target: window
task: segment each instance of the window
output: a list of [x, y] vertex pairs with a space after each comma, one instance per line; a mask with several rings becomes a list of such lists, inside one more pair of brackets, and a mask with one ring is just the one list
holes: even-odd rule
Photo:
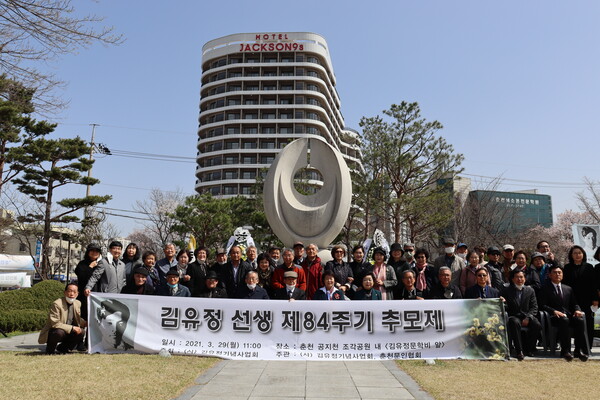
[[242, 159], [242, 164], [256, 164], [256, 156], [243, 156]]
[[25, 252], [27, 251], [27, 247], [25, 243], [19, 243], [19, 252]]
[[235, 78], [243, 76], [241, 72], [230, 72], [229, 75], [230, 78]]
[[235, 171], [225, 171], [224, 173], [225, 179], [237, 179], [237, 172]]
[[241, 86], [237, 85], [230, 85], [229, 87], [229, 91], [240, 91], [242, 90]]
[[285, 134], [292, 134], [293, 132], [292, 128], [290, 127], [281, 127], [280, 129], [280, 133]]
[[319, 101], [313, 98], [308, 98], [307, 100], [307, 104], [318, 106], [320, 106], [320, 105]]
[[274, 119], [276, 118], [276, 114], [274, 113], [263, 113], [263, 119]]
[[246, 90], [251, 91], [258, 91], [259, 89], [259, 87], [257, 86], [248, 86], [247, 85]]
[[302, 82], [297, 82], [296, 85], [296, 90], [303, 90], [304, 88], [304, 83]]
[[258, 119], [258, 114], [253, 114], [254, 113], [250, 114], [245, 114], [244, 119]]
[[268, 91], [276, 90], [277, 89], [276, 85], [264, 85], [263, 88], [263, 90]]
[[292, 114], [290, 113], [281, 113], [280, 115], [280, 119], [290, 119], [292, 118]]
[[245, 105], [254, 105], [258, 104], [257, 100], [253, 99], [246, 99], [244, 102]]
[[258, 133], [258, 129], [255, 127], [247, 127], [249, 128], [244, 128], [244, 133], [247, 134], [256, 134]]
[[270, 105], [274, 105], [276, 104], [276, 100], [274, 99], [264, 99], [263, 102], [263, 104]]
[[309, 84], [306, 86], [307, 90], [318, 91], [319, 91], [318, 87], [316, 85], [312, 84]]
[[271, 164], [274, 160], [275, 157], [273, 156], [261, 156], [261, 164]]
[[228, 113], [227, 116], [227, 120], [232, 120], [239, 119], [240, 117], [240, 115], [236, 113]]
[[295, 117], [296, 119], [300, 119], [304, 118], [304, 112], [300, 110], [299, 110], [295, 112]]
[[229, 141], [225, 142], [225, 149], [239, 149], [240, 145], [239, 146], [239, 142], [235, 141]]
[[265, 134], [274, 134], [276, 133], [276, 129], [274, 128], [268, 128], [266, 127], [262, 129], [262, 133]]
[[248, 195], [252, 194], [250, 186], [243, 186], [240, 188], [241, 190], [240, 194]]
[[262, 149], [275, 149], [275, 142], [271, 141], [262, 141], [260, 147]]
[[238, 157], [236, 156], [228, 156], [224, 157], [224, 164], [228, 165], [235, 164], [238, 162]]
[[218, 187], [213, 187], [209, 189], [210, 192], [212, 196], [220, 195], [220, 188]]
[[296, 62], [303, 62], [304, 60], [304, 55], [302, 54], [297, 54], [296, 57]]
[[228, 126], [227, 131], [226, 129], [227, 135], [239, 134], [240, 133], [240, 129], [239, 128], [229, 127]]
[[242, 179], [255, 179], [256, 175], [256, 171], [243, 171], [242, 174]]
[[256, 142], [243, 142], [243, 149], [253, 149], [257, 148], [257, 146]]
[[281, 85], [281, 90], [292, 90], [293, 88], [293, 86], [289, 84], [285, 84], [287, 85]]
[[280, 104], [286, 105], [287, 104], [292, 104], [292, 99], [288, 98], [281, 98], [280, 100]]
[[242, 104], [240, 103], [242, 102], [238, 99], [228, 99], [227, 104], [229, 106], [233, 106]]
[[225, 186], [223, 187], [224, 191], [223, 193], [226, 195], [232, 195], [237, 194], [237, 187], [233, 186]]

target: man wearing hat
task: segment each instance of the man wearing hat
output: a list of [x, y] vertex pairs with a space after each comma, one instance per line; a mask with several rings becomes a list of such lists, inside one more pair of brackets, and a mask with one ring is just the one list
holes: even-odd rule
[[294, 258], [293, 262], [297, 265], [301, 265], [305, 258], [305, 251], [304, 246], [302, 242], [296, 242], [293, 247], [294, 254]]
[[166, 284], [160, 287], [157, 294], [163, 296], [189, 297], [191, 297], [191, 293], [189, 289], [179, 283], [180, 276], [177, 267], [173, 267], [167, 272], [166, 277]]
[[460, 286], [460, 277], [462, 270], [466, 265], [464, 260], [457, 256], [455, 254], [456, 243], [454, 239], [448, 237], [443, 239], [443, 248], [444, 254], [435, 259], [434, 263], [435, 271], [435, 275], [439, 274], [439, 270], [442, 266], [446, 266], [450, 268], [452, 272], [452, 283], [455, 285]]
[[465, 243], [459, 243], [456, 248], [456, 255], [462, 259], [465, 260], [468, 253], [468, 245]]
[[227, 298], [227, 292], [222, 288], [218, 287], [219, 279], [216, 271], [209, 270], [206, 275], [204, 289], [200, 293], [200, 297], [209, 298]]
[[513, 245], [509, 244], [504, 244], [502, 254], [503, 259], [502, 264], [502, 275], [504, 283], [511, 284], [509, 276], [510, 272], [513, 268], [512, 267], [514, 263], [514, 258], [515, 250]]
[[300, 289], [296, 287], [298, 277], [298, 273], [295, 271], [287, 271], [283, 273], [283, 278], [285, 283], [285, 287], [277, 289], [274, 294], [274, 298], [280, 300], [287, 300], [291, 301], [300, 300], [305, 300], [306, 298], [305, 291]]
[[154, 289], [152, 283], [148, 281], [148, 277], [149, 273], [148, 269], [142, 266], [137, 266], [133, 271], [133, 279], [129, 282], [126, 285], [122, 290], [121, 293], [127, 294], [150, 295], [154, 295]]
[[531, 266], [534, 271], [538, 274], [541, 286], [545, 284], [547, 277], [549, 266], [550, 265], [546, 263], [546, 259], [543, 253], [538, 252], [534, 252], [531, 257]]
[[502, 277], [502, 266], [499, 262], [501, 254], [499, 247], [494, 246], [490, 246], [487, 251], [488, 262], [484, 266], [488, 271], [490, 275], [491, 286], [498, 290], [504, 289], [504, 283]]

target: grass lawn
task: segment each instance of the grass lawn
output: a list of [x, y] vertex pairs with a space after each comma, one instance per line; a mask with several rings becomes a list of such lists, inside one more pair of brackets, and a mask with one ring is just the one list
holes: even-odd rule
[[397, 361], [399, 367], [412, 377], [421, 387], [436, 399], [459, 399], [463, 400], [474, 399], [525, 399], [529, 400], [542, 399], [598, 399], [600, 395], [596, 383], [600, 374], [600, 362], [591, 360], [585, 363], [575, 360], [570, 363], [558, 358], [547, 360], [534, 360], [519, 362], [460, 360], [436, 360], [436, 365], [427, 365], [422, 361]]
[[75, 354], [47, 356], [40, 353], [24, 352], [0, 352], [1, 381], [0, 388], [0, 399], [56, 400], [73, 399], [170, 399], [179, 395], [194, 382], [196, 377], [219, 361], [219, 359], [187, 356], [176, 356], [165, 358], [155, 355], [135, 355], [131, 354], [99, 355]]

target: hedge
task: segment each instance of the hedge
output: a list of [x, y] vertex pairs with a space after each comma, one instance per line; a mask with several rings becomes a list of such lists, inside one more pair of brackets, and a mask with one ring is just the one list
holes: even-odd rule
[[52, 280], [46, 280], [34, 285], [30, 288], [8, 291], [0, 293], [0, 328], [7, 332], [18, 330], [25, 331], [32, 331], [39, 330], [44, 326], [51, 303], [64, 295], [64, 283]]

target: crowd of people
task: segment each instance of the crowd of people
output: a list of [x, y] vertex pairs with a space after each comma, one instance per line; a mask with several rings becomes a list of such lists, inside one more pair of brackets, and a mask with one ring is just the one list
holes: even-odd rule
[[[501, 249], [495, 246], [470, 248], [464, 243], [457, 243], [450, 237], [443, 240], [443, 254], [431, 262], [429, 252], [410, 243], [392, 245], [389, 252], [380, 247], [371, 250], [368, 259], [364, 247], [359, 244], [352, 249], [350, 262], [344, 245], [334, 245], [331, 250], [331, 260], [324, 263], [318, 256], [319, 248], [314, 244], [297, 243], [291, 248], [270, 247], [264, 254], [252, 245], [244, 250], [235, 244], [228, 251], [218, 248], [211, 263], [208, 248], [200, 247], [191, 252], [184, 249], [177, 252], [175, 245], [169, 243], [164, 246], [164, 256], [160, 257], [153, 251], [144, 251], [132, 242], [123, 250], [121, 242], [113, 241], [109, 246], [109, 253], [102, 258], [100, 246], [91, 243], [87, 248], [84, 259], [76, 266], [77, 283], [68, 286], [64, 298], [56, 301], [43, 339], [48, 341], [48, 353], [69, 351], [77, 346], [84, 351], [82, 326], [87, 318], [87, 296], [93, 292], [190, 297], [297, 300], [404, 300], [502, 298], [508, 318], [507, 328], [513, 354], [518, 360], [535, 355], [537, 342], [542, 328], [540, 313], [546, 313], [552, 327], [556, 330], [562, 357], [569, 361], [576, 357], [585, 362], [589, 358], [594, 332], [593, 316], [598, 307], [600, 291], [600, 269], [586, 262], [586, 252], [581, 246], [572, 246], [568, 253], [568, 263], [562, 267], [547, 241], [540, 241], [535, 252], [531, 256], [507, 243]], [[78, 329], [57, 328], [50, 323], [66, 319]], [[76, 297], [81, 317], [75, 318], [70, 307]], [[575, 333], [575, 349], [571, 352], [571, 327]], [[600, 249], [593, 256], [600, 261]], [[52, 335], [58, 329], [66, 331]]]

